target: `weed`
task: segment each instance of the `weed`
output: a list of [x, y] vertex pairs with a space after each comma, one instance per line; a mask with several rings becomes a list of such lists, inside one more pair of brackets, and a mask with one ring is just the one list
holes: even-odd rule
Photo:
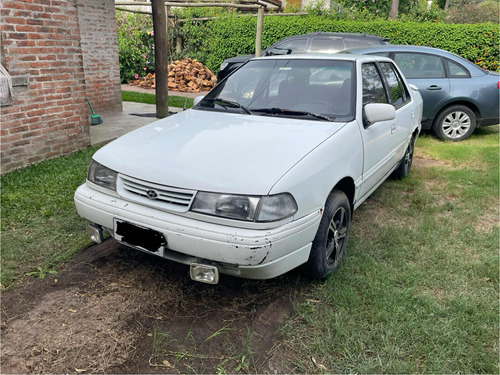
[[48, 274], [54, 275], [58, 273], [58, 272], [52, 269], [50, 269], [50, 266], [46, 266], [42, 268], [41, 266], [38, 266], [36, 270], [34, 271], [28, 272], [24, 274], [27, 276], [31, 276], [36, 277], [40, 279], [44, 279]]

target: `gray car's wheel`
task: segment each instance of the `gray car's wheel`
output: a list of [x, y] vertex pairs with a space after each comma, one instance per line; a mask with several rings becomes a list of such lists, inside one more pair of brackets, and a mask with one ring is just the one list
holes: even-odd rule
[[415, 136], [412, 137], [403, 157], [398, 167], [394, 171], [390, 177], [394, 179], [402, 179], [408, 176], [410, 172], [412, 164], [413, 156], [414, 152]]
[[309, 259], [305, 266], [307, 273], [312, 277], [324, 280], [337, 270], [344, 255], [347, 243], [351, 221], [351, 206], [346, 194], [338, 190], [333, 190], [328, 197], [325, 206], [322, 218], [316, 235], [313, 241]]
[[433, 125], [433, 130], [440, 140], [458, 141], [468, 139], [475, 129], [477, 120], [474, 112], [466, 106], [462, 105], [453, 105], [443, 110], [437, 117]]

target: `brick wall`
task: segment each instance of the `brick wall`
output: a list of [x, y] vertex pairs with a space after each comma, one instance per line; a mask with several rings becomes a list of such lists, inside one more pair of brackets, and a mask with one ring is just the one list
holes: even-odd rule
[[[119, 77], [114, 78], [119, 73], [117, 52], [115, 62], [108, 51], [104, 51], [100, 23], [111, 22], [105, 28], [111, 35], [107, 40], [111, 51], [117, 50], [115, 18], [111, 10], [114, 0], [3, 0], [1, 14], [0, 44], [1, 62], [13, 78], [14, 90], [14, 105], [0, 107], [0, 153], [2, 173], [46, 159], [70, 153], [89, 145], [90, 112], [85, 100], [85, 96], [96, 102], [97, 109], [121, 109], [121, 98], [112, 90], [106, 90], [107, 95], [100, 96], [102, 82], [98, 74], [116, 79], [116, 84], [111, 84], [119, 93]], [[96, 44], [101, 46], [99, 50], [86, 51], [81, 48], [92, 45], [92, 38], [96, 38]], [[99, 53], [103, 53], [102, 61], [106, 62], [107, 66], [93, 66]], [[85, 9], [91, 9], [96, 22], [84, 16]], [[83, 40], [80, 32], [86, 28]]]
[[79, 0], [78, 12], [85, 78], [87, 95], [96, 113], [122, 110], [120, 77], [117, 38], [117, 31], [114, 1]]

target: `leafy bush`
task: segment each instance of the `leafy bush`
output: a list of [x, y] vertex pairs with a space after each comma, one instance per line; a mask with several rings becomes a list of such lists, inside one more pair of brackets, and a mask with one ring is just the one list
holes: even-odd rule
[[[388, 38], [392, 44], [416, 45], [429, 46], [444, 49], [462, 56], [487, 70], [499, 70], [499, 26], [495, 24], [459, 25], [429, 22], [409, 22], [376, 20], [371, 22], [364, 22], [333, 19], [327, 16], [310, 16], [301, 16], [264, 17], [264, 24], [262, 40], [262, 47], [265, 48], [285, 37], [317, 31], [333, 32], [366, 33], [373, 34]], [[180, 32], [185, 37], [186, 55], [197, 58], [214, 71], [218, 70], [220, 64], [224, 59], [238, 55], [254, 53], [255, 47], [254, 43], [256, 26], [256, 18], [251, 16], [238, 18], [229, 16], [225, 16], [215, 20], [200, 22], [185, 23]]]
[[119, 52], [120, 78], [123, 84], [134, 78], [145, 76], [147, 73], [154, 72], [154, 38], [152, 20], [150, 15], [135, 14], [117, 11], [118, 46]]

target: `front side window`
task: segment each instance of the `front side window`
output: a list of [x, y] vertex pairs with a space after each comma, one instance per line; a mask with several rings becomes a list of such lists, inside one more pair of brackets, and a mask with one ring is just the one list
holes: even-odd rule
[[407, 100], [408, 96], [404, 84], [398, 75], [394, 68], [392, 64], [388, 62], [381, 62], [379, 64], [384, 75], [386, 79], [388, 86], [389, 94], [393, 105], [397, 108], [403, 105]]
[[376, 67], [375, 63], [367, 63], [362, 65], [363, 98], [363, 105], [371, 103], [388, 103], [387, 98], [382, 79]]
[[299, 59], [266, 59], [264, 60], [254, 60], [249, 62], [222, 82], [199, 103], [196, 109], [234, 112], [262, 116], [286, 117], [330, 121], [351, 121], [354, 117], [355, 92], [354, 88], [354, 62], [337, 60]]
[[443, 63], [440, 57], [421, 53], [402, 53], [396, 52], [394, 58], [394, 60], [403, 73], [406, 78], [444, 78], [446, 75]]

